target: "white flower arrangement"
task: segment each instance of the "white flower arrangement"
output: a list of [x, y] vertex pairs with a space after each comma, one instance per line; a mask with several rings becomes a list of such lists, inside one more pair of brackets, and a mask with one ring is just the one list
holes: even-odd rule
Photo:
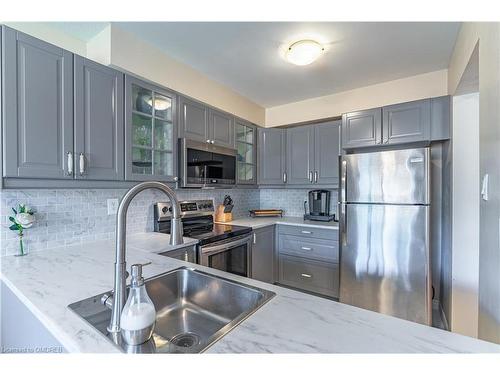
[[12, 210], [15, 216], [10, 216], [9, 219], [12, 223], [9, 229], [15, 231], [17, 231], [20, 238], [20, 252], [19, 256], [25, 255], [24, 249], [23, 238], [23, 233], [24, 229], [31, 228], [35, 222], [34, 211], [29, 207], [23, 204], [19, 204], [17, 211], [14, 207]]

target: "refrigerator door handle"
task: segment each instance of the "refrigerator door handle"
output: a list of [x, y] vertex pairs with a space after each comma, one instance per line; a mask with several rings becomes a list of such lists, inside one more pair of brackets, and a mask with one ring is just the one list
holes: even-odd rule
[[339, 205], [340, 215], [341, 223], [340, 221], [341, 239], [341, 243], [342, 247], [347, 246], [347, 213], [346, 204], [344, 203], [340, 203]]

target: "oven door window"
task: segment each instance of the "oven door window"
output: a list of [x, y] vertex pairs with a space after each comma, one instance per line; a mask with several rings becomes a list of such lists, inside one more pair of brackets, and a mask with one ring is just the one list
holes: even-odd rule
[[227, 250], [208, 256], [208, 265], [209, 267], [224, 271], [242, 276], [248, 276], [247, 269], [248, 269], [247, 250], [247, 246], [248, 245], [244, 244], [239, 246], [231, 248]]

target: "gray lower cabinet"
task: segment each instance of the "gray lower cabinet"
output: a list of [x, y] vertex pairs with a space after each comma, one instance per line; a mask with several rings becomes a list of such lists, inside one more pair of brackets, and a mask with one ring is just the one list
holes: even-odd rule
[[80, 179], [105, 180], [124, 180], [124, 125], [123, 114], [124, 110], [123, 91], [124, 74], [120, 72], [89, 60], [80, 56], [75, 56], [74, 61], [74, 121], [74, 128], [75, 178]]
[[275, 264], [274, 260], [275, 256], [275, 225], [257, 229], [254, 229], [252, 251], [252, 278], [263, 282], [274, 283], [274, 270]]
[[314, 183], [314, 134], [315, 130], [314, 126], [308, 125], [286, 129], [286, 164], [287, 184], [294, 185], [304, 185]]
[[415, 101], [387, 106], [382, 108], [382, 115], [383, 121], [382, 136], [384, 144], [398, 144], [425, 141], [430, 139], [431, 127], [431, 120], [430, 99]]
[[338, 264], [332, 264], [319, 261], [284, 255], [279, 255], [279, 283], [285, 285], [295, 288], [332, 297], [338, 297], [339, 283], [339, 273]]
[[73, 54], [62, 49], [4, 26], [2, 30], [3, 66], [2, 72], [3, 92], [2, 110], [3, 116], [3, 156], [4, 160], [3, 177], [65, 179], [72, 179], [73, 164], [68, 164], [68, 156], [71, 163], [73, 156]]
[[339, 297], [339, 261], [338, 230], [284, 225], [277, 225], [278, 244], [278, 283], [287, 286], [332, 297]]
[[209, 113], [209, 139], [213, 144], [225, 147], [234, 148], [234, 118], [232, 115], [219, 111], [210, 108]]
[[164, 88], [128, 75], [125, 75], [125, 179], [129, 181], [139, 181], [156, 180], [170, 182], [174, 181], [177, 174], [177, 137], [176, 94]]
[[342, 117], [342, 145], [344, 149], [357, 148], [361, 147], [374, 146], [382, 143], [382, 109], [380, 108], [373, 109], [358, 111], [344, 114]]
[[282, 129], [258, 129], [258, 185], [281, 185], [285, 184], [287, 180], [286, 169], [286, 131]]
[[325, 185], [338, 185], [339, 179], [338, 175], [339, 169], [340, 133], [341, 121], [339, 120], [314, 125], [314, 178], [314, 183]]
[[180, 96], [179, 99], [179, 136], [182, 137], [203, 142], [209, 141], [209, 109], [202, 103]]

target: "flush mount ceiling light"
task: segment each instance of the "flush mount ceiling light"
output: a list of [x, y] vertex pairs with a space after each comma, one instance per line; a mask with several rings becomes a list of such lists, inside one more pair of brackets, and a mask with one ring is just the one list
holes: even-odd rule
[[[159, 111], [163, 111], [166, 110], [171, 107], [171, 101], [169, 100], [157, 97], [155, 97], [154, 104], [154, 106], [155, 110]], [[147, 100], [147, 104], [150, 106], [153, 106], [153, 102], [152, 98], [148, 98]]]
[[310, 64], [320, 57], [325, 48], [319, 43], [313, 40], [300, 40], [291, 44], [286, 52], [285, 56], [287, 61], [293, 64], [301, 66]]

